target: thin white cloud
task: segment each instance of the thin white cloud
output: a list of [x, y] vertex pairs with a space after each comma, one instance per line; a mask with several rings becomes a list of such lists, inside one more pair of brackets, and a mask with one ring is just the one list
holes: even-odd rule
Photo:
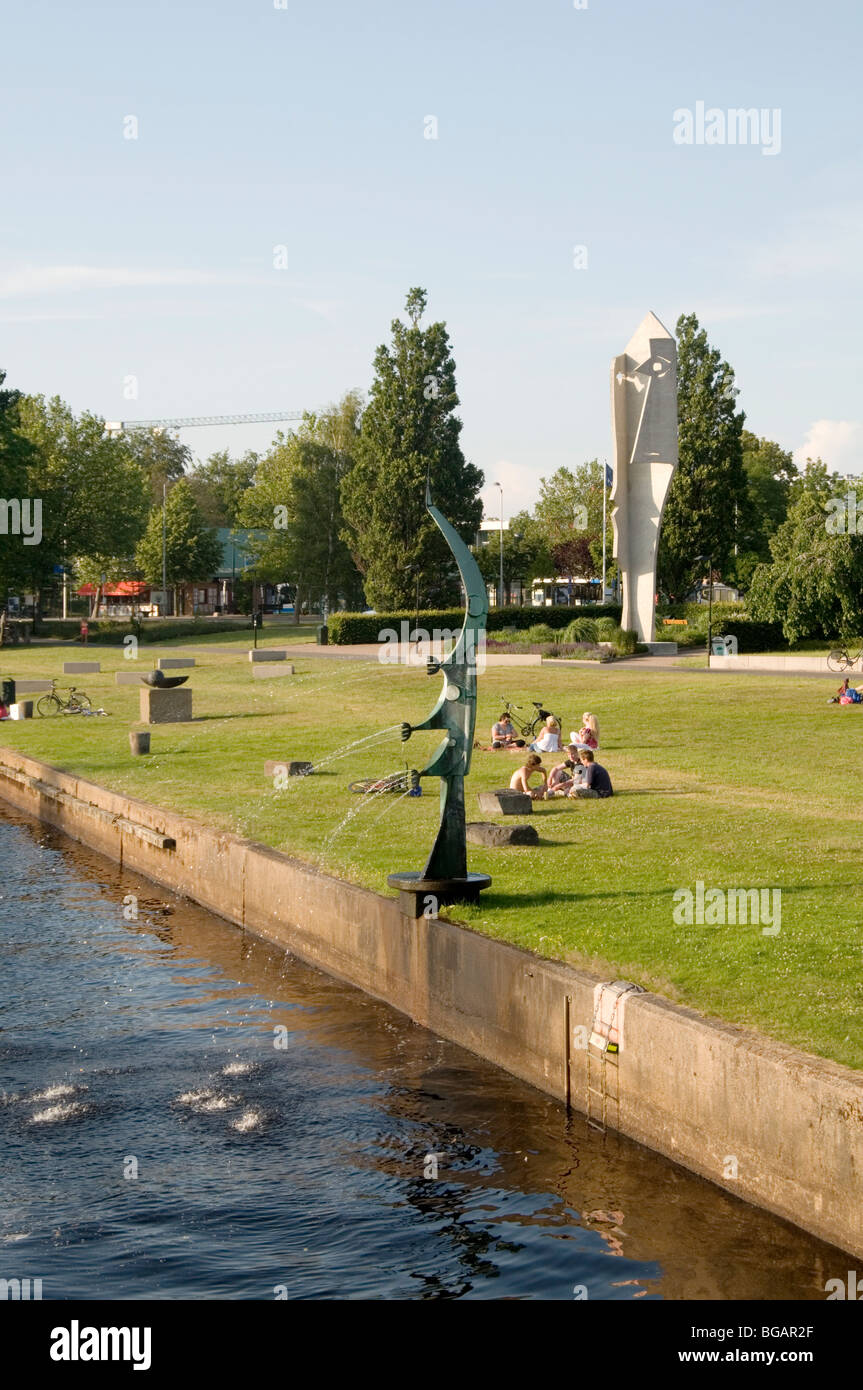
[[0, 274], [0, 297], [28, 295], [70, 293], [91, 290], [107, 290], [129, 288], [224, 285], [253, 283], [247, 275], [241, 273], [191, 269], [142, 269], [126, 267], [104, 267], [77, 265], [60, 265], [44, 266], [24, 265]]
[[794, 461], [799, 465], [804, 465], [807, 458], [821, 458], [830, 470], [845, 474], [863, 473], [863, 422], [858, 421], [821, 419], [814, 422], [809, 426], [804, 443], [793, 451]]

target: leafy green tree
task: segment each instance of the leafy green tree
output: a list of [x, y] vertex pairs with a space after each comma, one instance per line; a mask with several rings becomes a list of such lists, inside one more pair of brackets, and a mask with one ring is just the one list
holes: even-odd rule
[[611, 563], [611, 534], [610, 511], [607, 501], [610, 490], [605, 487], [605, 466], [595, 459], [580, 464], [575, 471], [562, 466], [549, 479], [541, 478], [539, 496], [534, 512], [536, 528], [550, 549], [555, 574], [569, 579], [598, 577], [602, 571], [603, 489], [606, 493], [607, 563]]
[[747, 477], [743, 464], [743, 411], [737, 411], [733, 369], [708, 342], [706, 331], [700, 327], [695, 314], [681, 315], [677, 322], [679, 461], [666, 502], [660, 539], [658, 570], [662, 589], [679, 596], [691, 580], [693, 561], [699, 555], [712, 555], [715, 569], [723, 572], [732, 553], [740, 517], [747, 514]]
[[342, 535], [345, 525], [341, 503], [341, 484], [352, 468], [358, 439], [361, 398], [357, 392], [348, 392], [339, 404], [319, 414], [306, 413], [298, 430], [286, 435], [280, 432], [267, 454], [259, 460], [252, 485], [244, 495], [239, 514], [244, 525], [261, 528], [262, 536], [250, 538], [257, 575], [275, 582], [290, 582], [296, 587], [295, 616], [297, 622], [303, 602], [319, 603], [332, 610], [342, 599], [350, 608], [363, 606], [362, 579]]
[[[176, 588], [179, 584], [200, 582], [210, 579], [218, 568], [222, 557], [222, 548], [214, 530], [206, 525], [195, 500], [188, 479], [182, 477], [168, 490], [165, 508], [166, 583], [174, 589], [174, 608], [176, 612]], [[152, 585], [160, 587], [162, 580], [163, 532], [162, 506], [157, 506], [150, 513], [145, 533], [137, 548], [136, 563], [144, 578]]]
[[215, 527], [233, 527], [238, 523], [243, 497], [252, 484], [260, 456], [252, 450], [233, 460], [228, 450], [222, 450], [214, 453], [203, 463], [196, 466], [187, 477], [200, 511], [208, 525]]
[[423, 329], [419, 321], [426, 307], [426, 291], [415, 287], [406, 297], [408, 324], [393, 320], [391, 346], [380, 345], [374, 359], [375, 377], [362, 423], [355, 464], [342, 483], [342, 502], [346, 524], [345, 539], [363, 576], [367, 601], [379, 610], [413, 607], [418, 579], [420, 607], [456, 601], [459, 589], [450, 551], [425, 509], [426, 479], [430, 480], [434, 500], [468, 545], [473, 541], [482, 519], [481, 471], [465, 461], [459, 441], [462, 425], [454, 413], [458, 404], [454, 362], [445, 323], [438, 321]]
[[[30, 469], [34, 459], [34, 447], [21, 431], [19, 406], [22, 396], [18, 390], [0, 390], [0, 497], [5, 502], [15, 499], [19, 504], [26, 498], [33, 500], [29, 488]], [[24, 536], [9, 533], [0, 535], [0, 609], [4, 606], [9, 591], [22, 585], [30, 574], [34, 558], [27, 552], [36, 547], [24, 546]], [[6, 379], [6, 373], [0, 368], [0, 388]], [[34, 519], [31, 508], [31, 526]]]
[[733, 556], [729, 560], [727, 577], [744, 590], [748, 589], [754, 570], [758, 563], [768, 562], [770, 558], [770, 539], [787, 516], [792, 484], [799, 473], [790, 453], [773, 441], [757, 437], [745, 428], [742, 433], [743, 465], [747, 481], [746, 506], [738, 505]]
[[192, 455], [190, 449], [180, 441], [178, 437], [164, 429], [130, 430], [125, 436], [131, 454], [150, 480], [152, 505], [162, 506], [164, 484], [169, 488], [185, 474], [192, 464]]
[[[540, 534], [533, 519], [527, 511], [514, 515], [503, 534], [505, 603], [511, 602], [513, 590], [518, 585], [522, 592], [529, 591], [532, 579], [546, 576], [552, 566], [550, 551]], [[488, 544], [475, 547], [473, 552], [483, 578], [497, 592], [500, 580], [500, 553], [499, 538], [493, 535]]]
[[102, 572], [114, 577], [126, 572], [145, 526], [149, 497], [146, 475], [129, 448], [128, 437], [107, 435], [102, 418], [86, 411], [77, 417], [60, 397], [23, 396], [18, 405], [20, 425], [32, 448], [28, 485], [32, 497], [42, 499], [42, 541], [31, 559], [31, 586], [36, 593], [51, 579], [54, 565], [74, 566], [82, 577], [93, 576], [98, 582]]
[[838, 478], [831, 482], [823, 463], [811, 464], [804, 472], [786, 518], [770, 540], [771, 562], [756, 568], [749, 594], [749, 610], [759, 620], [781, 622], [786, 639], [791, 643], [810, 637], [858, 637], [863, 631], [863, 535], [856, 534], [856, 519], [845, 533], [831, 529], [829, 499], [842, 495], [844, 488], [837, 489]]

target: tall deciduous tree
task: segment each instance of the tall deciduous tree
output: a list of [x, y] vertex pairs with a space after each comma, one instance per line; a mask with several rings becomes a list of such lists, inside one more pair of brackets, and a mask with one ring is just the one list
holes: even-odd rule
[[252, 485], [245, 493], [239, 514], [244, 525], [261, 528], [261, 536], [249, 538], [257, 575], [275, 582], [290, 582], [298, 589], [294, 609], [297, 622], [303, 601], [320, 602], [331, 610], [342, 599], [349, 607], [362, 606], [362, 580], [342, 535], [345, 526], [341, 503], [341, 486], [353, 466], [358, 437], [361, 399], [357, 392], [348, 392], [339, 404], [319, 414], [306, 413], [298, 431], [286, 435], [280, 432], [270, 450], [259, 460]]
[[[539, 497], [534, 512], [535, 522], [539, 532], [550, 549], [556, 574], [568, 578], [593, 578], [602, 573], [603, 490], [610, 491], [605, 484], [605, 466], [595, 459], [580, 464], [574, 471], [565, 467], [559, 468], [550, 479], [541, 478]], [[610, 544], [607, 557], [610, 563]]]
[[[218, 568], [222, 557], [222, 548], [214, 530], [206, 525], [193, 496], [188, 479], [182, 478], [176, 482], [167, 494], [165, 509], [165, 535], [166, 581], [169, 586], [209, 580]], [[145, 579], [153, 585], [161, 586], [162, 576], [163, 536], [162, 506], [157, 506], [151, 511], [145, 533], [137, 548], [136, 562]]]
[[413, 606], [418, 581], [421, 606], [445, 604], [457, 598], [458, 584], [449, 549], [425, 509], [426, 477], [430, 479], [434, 501], [469, 545], [481, 523], [482, 507], [479, 492], [484, 475], [465, 459], [459, 441], [462, 425], [454, 413], [458, 405], [453, 358], [445, 323], [437, 321], [424, 328], [419, 323], [426, 306], [426, 292], [415, 287], [406, 297], [408, 324], [393, 320], [391, 346], [380, 345], [374, 358], [375, 378], [363, 418], [355, 465], [346, 476], [342, 488], [346, 540], [363, 575], [367, 601], [381, 611]]
[[791, 643], [809, 637], [859, 637], [863, 631], [863, 534], [857, 534], [857, 527], [863, 520], [863, 506], [860, 519], [849, 517], [850, 525], [838, 529], [833, 523], [831, 500], [841, 503], [844, 487], [818, 460], [804, 471], [786, 519], [770, 540], [771, 564], [757, 567], [749, 594], [749, 609], [756, 619], [781, 622], [786, 639]]
[[42, 543], [32, 551], [31, 582], [35, 592], [52, 577], [53, 566], [89, 566], [93, 575], [112, 574], [130, 564], [137, 543], [144, 531], [149, 500], [147, 476], [130, 451], [127, 437], [106, 435], [103, 419], [86, 411], [77, 417], [59, 397], [23, 396], [18, 406], [21, 426], [33, 449], [28, 485], [34, 498], [42, 499]]
[[[30, 499], [32, 520], [32, 499], [29, 489], [29, 473], [34, 457], [34, 447], [20, 429], [19, 404], [22, 398], [18, 390], [0, 390], [0, 505], [17, 502], [19, 507], [24, 499]], [[25, 535], [11, 533], [8, 508], [7, 515], [1, 519], [6, 531], [0, 535], [0, 610], [4, 606], [9, 590], [18, 587], [29, 575], [33, 559], [27, 553], [33, 546], [24, 544]], [[5, 381], [6, 373], [0, 368], [0, 388]]]
[[192, 455], [190, 449], [180, 441], [178, 437], [163, 429], [129, 430], [126, 436], [130, 453], [149, 477], [151, 488], [152, 504], [161, 506], [163, 498], [163, 484], [169, 488], [185, 474], [192, 464]]
[[190, 486], [201, 513], [208, 525], [215, 527], [232, 527], [238, 523], [243, 497], [251, 486], [260, 457], [255, 451], [248, 451], [239, 458], [232, 459], [228, 450], [222, 450], [214, 453], [203, 463], [197, 465], [188, 475]]
[[661, 587], [676, 595], [683, 593], [692, 577], [694, 559], [700, 555], [712, 555], [715, 569], [724, 570], [733, 551], [736, 531], [747, 508], [747, 479], [743, 464], [743, 411], [737, 411], [733, 369], [710, 344], [695, 315], [682, 315], [677, 321], [679, 464], [671, 484], [662, 523], [658, 564]]
[[746, 507], [738, 510], [738, 523], [735, 535], [734, 555], [729, 566], [728, 577], [747, 590], [756, 565], [770, 560], [770, 539], [786, 518], [794, 479], [799, 475], [790, 453], [773, 441], [758, 437], [744, 428], [742, 435], [743, 465], [747, 481]]

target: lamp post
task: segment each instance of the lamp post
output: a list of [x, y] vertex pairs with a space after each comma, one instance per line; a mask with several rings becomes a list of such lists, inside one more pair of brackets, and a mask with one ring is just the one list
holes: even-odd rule
[[498, 481], [494, 484], [499, 490], [500, 496], [499, 567], [499, 605], [502, 609], [504, 605], [504, 547], [503, 524], [503, 491], [502, 486]]
[[162, 532], [162, 589], [164, 597], [165, 609], [168, 605], [167, 598], [166, 565], [166, 510], [167, 478], [163, 482]]

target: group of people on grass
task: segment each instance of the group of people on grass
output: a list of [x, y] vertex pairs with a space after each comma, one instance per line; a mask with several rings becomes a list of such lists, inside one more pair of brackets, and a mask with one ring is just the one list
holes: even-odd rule
[[[609, 772], [594, 759], [599, 746], [599, 728], [597, 719], [591, 712], [584, 712], [580, 729], [570, 733], [570, 743], [562, 748], [560, 725], [553, 715], [548, 716], [537, 737], [530, 745], [525, 763], [511, 777], [510, 789], [522, 792], [534, 799], [550, 799], [556, 797], [608, 797], [614, 794]], [[508, 715], [504, 713], [492, 727], [492, 749], [523, 749], [527, 742], [519, 737]], [[548, 771], [543, 766], [542, 753], [565, 751], [567, 756]], [[538, 774], [542, 779], [541, 784], [531, 785], [531, 778]]]

